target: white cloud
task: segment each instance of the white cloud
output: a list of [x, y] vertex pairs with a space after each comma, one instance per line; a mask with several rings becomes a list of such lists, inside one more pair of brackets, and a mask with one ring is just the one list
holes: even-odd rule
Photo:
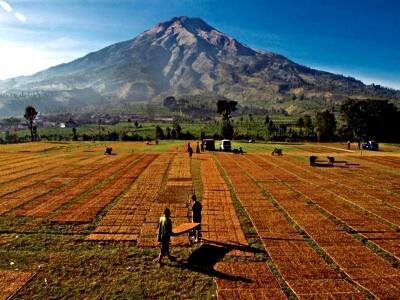
[[27, 21], [25, 16], [21, 13], [17, 12], [14, 13], [16, 14], [14, 14], [16, 18], [20, 21], [24, 23]]
[[59, 51], [55, 51], [8, 43], [0, 40], [1, 47], [0, 48], [0, 65], [2, 66], [0, 69], [0, 79], [5, 79], [15, 77], [22, 75], [29, 75], [48, 68], [55, 65], [73, 60], [84, 53], [70, 51], [66, 52]]
[[[11, 5], [7, 2], [3, 0], [0, 0], [0, 7], [7, 12], [12, 12], [13, 9]], [[23, 23], [25, 23], [27, 20], [25, 16], [21, 13], [19, 12], [15, 12], [14, 15], [16, 19]]]
[[0, 38], [0, 80], [25, 75], [30, 75], [56, 65], [69, 62], [86, 54], [92, 51], [100, 49], [103, 46], [108, 44], [107, 42], [101, 43], [88, 43], [85, 41], [77, 40], [66, 37], [60, 37], [60, 38], [44, 41], [37, 41], [36, 43], [32, 41], [28, 43], [23, 41], [19, 42], [10, 42]]
[[12, 10], [12, 8], [10, 4], [5, 1], [1, 0], [0, 1], [0, 6], [7, 12], [11, 12]]

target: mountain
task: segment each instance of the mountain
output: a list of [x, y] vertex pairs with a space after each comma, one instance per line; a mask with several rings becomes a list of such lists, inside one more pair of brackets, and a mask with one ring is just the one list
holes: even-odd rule
[[385, 88], [375, 85], [365, 85], [359, 80], [312, 69], [295, 63], [280, 55], [265, 51], [255, 50], [224, 34], [198, 18], [176, 17], [169, 21], [160, 23], [131, 40], [117, 43], [68, 63], [55, 66], [30, 76], [26, 76], [0, 81], [0, 107], [2, 112], [13, 112], [17, 103], [21, 104], [27, 102], [38, 105], [41, 112], [52, 112], [64, 109], [74, 110], [78, 107], [89, 110], [94, 107], [104, 105], [119, 105], [124, 102], [159, 101], [170, 95], [181, 97], [187, 95], [222, 96], [239, 101], [243, 105], [253, 105], [262, 107], [281, 106], [290, 111], [299, 112], [307, 107], [317, 107], [343, 100], [349, 96], [400, 99], [400, 91]]

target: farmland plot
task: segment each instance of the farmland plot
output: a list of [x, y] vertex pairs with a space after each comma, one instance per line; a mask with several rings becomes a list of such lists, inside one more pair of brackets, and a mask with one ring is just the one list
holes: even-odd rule
[[65, 173], [61, 176], [55, 176], [55, 178], [68, 183], [61, 188], [38, 198], [19, 209], [15, 213], [20, 216], [44, 217], [55, 211], [63, 205], [92, 189], [98, 184], [107, 179], [108, 177], [117, 172], [125, 166], [126, 162], [124, 155], [123, 157], [107, 157], [107, 161], [97, 158], [97, 162], [93, 162], [93, 158], [89, 158], [90, 162], [87, 164], [79, 166], [79, 169], [85, 172], [82, 176], [77, 177], [70, 173]]
[[[256, 157], [250, 156], [250, 159], [256, 163], [269, 161], [270, 167], [267, 168], [278, 178], [283, 174], [293, 175], [290, 181], [290, 186], [318, 205], [362, 235], [374, 242], [378, 246], [395, 256], [400, 257], [400, 233], [394, 228], [384, 222], [382, 223], [380, 218], [376, 218], [372, 215], [363, 213], [364, 210], [353, 204], [352, 199], [361, 195], [364, 203], [368, 203], [376, 209], [382, 209], [382, 201], [378, 198], [359, 190], [361, 187], [355, 184], [351, 187], [343, 177], [336, 178], [329, 173], [331, 176], [324, 176], [318, 175], [313, 172], [311, 167], [300, 167], [285, 160], [267, 157], [262, 154]], [[394, 214], [397, 208], [391, 207]], [[347, 190], [347, 194], [342, 193]]]
[[[84, 157], [67, 157], [69, 158], [55, 156], [52, 163], [45, 164], [45, 167], [38, 167], [28, 178], [28, 175], [22, 177], [26, 180], [24, 185], [23, 181], [18, 180], [14, 183], [15, 175], [9, 176], [3, 176], [11, 180], [4, 181], [8, 183], [0, 184], [2, 193], [2, 200], [0, 200], [0, 215], [5, 213], [15, 208], [47, 193], [53, 189], [55, 189], [63, 185], [68, 182], [61, 180], [53, 180], [59, 174], [60, 168], [64, 168], [66, 172], [74, 173], [78, 176], [82, 175], [83, 171], [73, 166], [73, 164], [84, 159]], [[15, 189], [14, 184], [20, 187], [24, 187], [17, 190]]]
[[[121, 198], [107, 213], [97, 225], [94, 231], [87, 238], [87, 240], [95, 241], [98, 240], [127, 240], [136, 241], [138, 238], [151, 206], [157, 197], [170, 162], [171, 154], [162, 154], [152, 162], [143, 172], [134, 183]], [[154, 244], [155, 240], [154, 235], [155, 229], [151, 240]]]
[[[349, 234], [343, 231], [336, 225], [317, 210], [308, 204], [304, 195], [291, 186], [299, 181], [287, 172], [278, 171], [273, 165], [264, 160], [256, 159], [253, 163], [246, 158], [247, 162], [241, 166], [250, 174], [254, 173], [258, 169], [262, 171], [271, 173], [274, 179], [270, 181], [262, 181], [261, 185], [271, 194], [280, 207], [285, 210], [290, 217], [330, 256], [358, 285], [363, 287], [376, 296], [383, 299], [389, 299], [400, 293], [400, 284], [398, 280], [400, 275], [398, 269], [394, 268], [385, 260], [374, 253], [359, 241], [355, 239]], [[305, 182], [303, 186], [309, 186]]]
[[18, 290], [30, 280], [35, 274], [30, 272], [0, 270], [0, 279], [1, 277], [0, 286], [0, 299], [9, 299], [18, 292]]
[[[362, 153], [346, 150], [346, 145], [330, 144], [278, 145], [284, 149], [284, 156], [271, 156], [272, 144], [251, 144], [244, 155], [214, 152], [196, 154], [190, 159], [187, 153], [187, 143], [161, 141], [157, 144], [119, 142], [110, 144], [118, 155], [103, 155], [104, 143], [34, 144], [28, 153], [21, 145], [0, 149], [0, 207], [5, 211], [0, 216], [0, 276], [0, 299], [13, 295], [17, 298], [96, 298], [100, 294], [106, 298], [273, 299], [295, 298], [306, 299], [362, 299], [366, 298], [396, 299], [400, 293], [398, 211], [400, 199], [398, 154]], [[157, 254], [156, 227], [165, 207], [171, 208], [173, 227], [191, 220], [189, 197], [196, 191], [203, 204], [202, 242], [189, 247], [187, 235], [172, 238], [172, 253], [178, 261], [165, 263], [161, 270], [152, 260]], [[308, 155], [315, 154], [322, 157], [334, 153], [338, 162], [334, 168], [313, 168], [308, 165]], [[194, 151], [197, 142], [191, 142]]]
[[[219, 155], [218, 158], [220, 160], [230, 179], [240, 200], [245, 208], [265, 247], [282, 276], [294, 293], [301, 298], [315, 296], [321, 293], [320, 288], [324, 287], [324, 296], [340, 296], [356, 297], [360, 296], [355, 288], [342, 279], [339, 274], [335, 273], [321, 257], [311, 249], [300, 233], [295, 230], [288, 222], [285, 217], [261, 192], [255, 181], [264, 182], [271, 182], [274, 180], [272, 176], [255, 165], [251, 165], [251, 174], [246, 167], [246, 160], [241, 157], [234, 159], [226, 155]], [[247, 172], [253, 178], [246, 175]]]
[[[7, 182], [0, 184], [0, 196], [4, 196], [13, 192], [19, 191], [19, 192], [23, 189], [35, 188], [35, 186], [41, 183], [48, 184], [48, 183], [65, 182], [70, 179], [73, 174], [77, 175], [81, 174], [81, 166], [85, 166], [85, 169], [89, 169], [97, 166], [105, 158], [101, 157], [88, 157], [83, 156], [81, 157], [73, 158], [62, 157], [58, 160], [57, 157], [53, 157], [53, 161], [57, 162], [53, 168], [47, 169], [39, 173], [33, 174], [29, 176], [23, 176], [13, 180], [7, 183]], [[60, 172], [62, 169], [63, 175], [61, 176]]]
[[[214, 161], [210, 155], [203, 155], [201, 162], [201, 172], [204, 191], [202, 203], [203, 207], [202, 216], [202, 230], [203, 238], [207, 240], [212, 240], [228, 244], [247, 246], [248, 244], [243, 232], [233, 204], [229, 190]], [[229, 254], [234, 255], [245, 255], [247, 254], [236, 250], [234, 250]]]
[[112, 177], [112, 179], [99, 189], [94, 191], [75, 204], [63, 211], [51, 220], [54, 222], [91, 222], [101, 210], [105, 208], [111, 201], [126, 189], [129, 185], [133, 183], [136, 179], [156, 156], [151, 154], [143, 157], [138, 157], [135, 155], [130, 155], [124, 163], [124, 168]]
[[[160, 190], [158, 195], [151, 205], [145, 217], [145, 220], [141, 228], [141, 232], [138, 242], [138, 246], [155, 246], [157, 245], [155, 233], [156, 233], [159, 219], [163, 214], [163, 212], [166, 207], [170, 208], [174, 227], [190, 221], [189, 214], [189, 198], [193, 191], [193, 187], [190, 160], [186, 153], [177, 153], [172, 160], [164, 180], [164, 185]], [[187, 236], [178, 236], [176, 237], [172, 237], [171, 243], [174, 245], [188, 245], [189, 242]]]
[[252, 263], [218, 263], [215, 268], [216, 271], [227, 275], [225, 276], [227, 277], [231, 276], [237, 279], [244, 277], [245, 281], [226, 279], [218, 277], [216, 278], [218, 299], [222, 300], [251, 299], [286, 299], [285, 295], [282, 291], [278, 282], [270, 270], [264, 262]]

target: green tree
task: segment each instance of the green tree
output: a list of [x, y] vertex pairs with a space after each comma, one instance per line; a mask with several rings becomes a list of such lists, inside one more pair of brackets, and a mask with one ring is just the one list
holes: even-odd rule
[[35, 136], [33, 130], [33, 124], [36, 117], [38, 113], [37, 113], [36, 109], [32, 106], [28, 106], [25, 108], [25, 112], [24, 117], [26, 120], [28, 124], [31, 134], [31, 140], [32, 142], [35, 140]]
[[285, 124], [280, 124], [279, 127], [279, 131], [281, 136], [282, 136], [286, 135], [287, 129], [287, 125]]
[[164, 137], [164, 133], [161, 127], [160, 126], [156, 126], [155, 133], [156, 139], [164, 139], [165, 135]]
[[326, 141], [333, 140], [335, 136], [336, 124], [336, 122], [335, 115], [327, 110], [324, 110], [324, 111], [316, 113], [316, 125], [317, 137], [318, 141]]
[[269, 120], [269, 122], [267, 128], [268, 139], [270, 140], [273, 136], [275, 131], [275, 126], [272, 120]]
[[176, 101], [175, 97], [171, 96], [167, 97], [163, 100], [163, 106], [166, 107], [171, 110], [175, 110], [177, 105], [177, 101]]
[[75, 127], [72, 128], [73, 136], [73, 140], [76, 141], [77, 141], [77, 131]]
[[176, 138], [177, 140], [177, 133], [175, 128], [172, 128], [171, 133], [171, 138], [175, 140]]
[[34, 141], [36, 141], [38, 140], [38, 137], [37, 126], [33, 126], [32, 133], [33, 131]]
[[178, 139], [181, 138], [182, 130], [181, 126], [177, 123], [175, 124], [176, 136]]
[[340, 112], [345, 124], [343, 131], [347, 131], [351, 133], [355, 139], [362, 140], [375, 139], [389, 141], [399, 141], [400, 137], [398, 130], [400, 127], [400, 112], [396, 106], [386, 100], [381, 100], [365, 99], [361, 100], [355, 99], [347, 99], [340, 107]]
[[304, 119], [301, 117], [300, 117], [297, 122], [297, 126], [299, 127], [299, 135], [302, 136], [302, 130], [304, 126]]
[[217, 113], [221, 114], [223, 126], [222, 127], [222, 131], [221, 131], [223, 138], [229, 139], [233, 139], [234, 129], [231, 123], [231, 113], [235, 111], [236, 111], [237, 102], [235, 101], [219, 100], [217, 102]]
[[170, 127], [166, 127], [166, 139], [171, 139], [171, 131]]
[[309, 115], [305, 115], [303, 117], [304, 123], [304, 127], [306, 130], [308, 135], [309, 134], [313, 131], [314, 128], [311, 116]]

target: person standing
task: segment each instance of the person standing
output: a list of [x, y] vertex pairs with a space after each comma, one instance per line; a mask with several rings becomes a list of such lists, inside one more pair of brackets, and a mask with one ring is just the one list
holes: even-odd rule
[[[202, 205], [197, 199], [196, 195], [194, 193], [191, 198], [192, 198], [192, 222], [195, 223], [201, 223], [201, 217]], [[195, 230], [195, 242], [198, 242], [200, 238], [200, 235], [201, 225], [196, 229]]]
[[170, 242], [171, 236], [173, 236], [174, 235], [172, 231], [172, 222], [170, 218], [170, 210], [169, 208], [165, 208], [163, 217], [160, 217], [158, 225], [158, 242], [160, 243], [161, 247], [160, 252], [158, 256], [154, 261], [156, 261], [161, 264], [162, 262], [162, 258], [166, 255], [168, 256], [169, 260], [173, 261], [174, 257], [170, 255], [169, 246], [170, 248]]
[[189, 155], [190, 159], [192, 157], [193, 151], [192, 147], [191, 147], [190, 143], [188, 143], [187, 148]]

